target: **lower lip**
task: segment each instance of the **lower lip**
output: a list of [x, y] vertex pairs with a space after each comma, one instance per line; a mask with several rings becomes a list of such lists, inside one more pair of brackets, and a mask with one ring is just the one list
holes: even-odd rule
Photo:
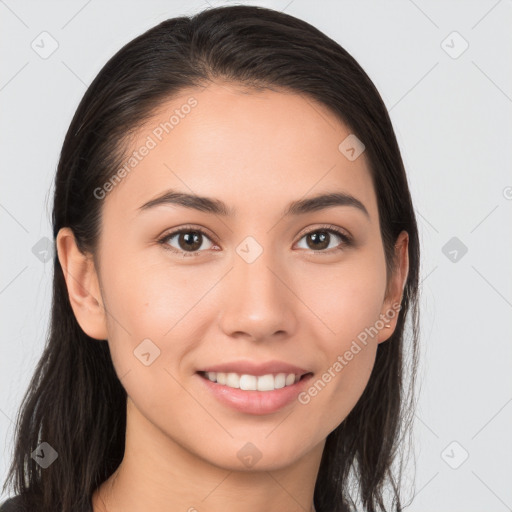
[[295, 400], [299, 394], [313, 375], [309, 373], [292, 385], [270, 391], [266, 391], [244, 390], [215, 383], [198, 373], [197, 374], [208, 390], [222, 403], [234, 409], [247, 414], [260, 415], [268, 414], [276, 412]]

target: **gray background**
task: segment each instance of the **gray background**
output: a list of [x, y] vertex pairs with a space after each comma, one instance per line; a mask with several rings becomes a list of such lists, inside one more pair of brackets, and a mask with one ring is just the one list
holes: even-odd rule
[[[422, 248], [422, 338], [419, 399], [414, 434], [416, 467], [415, 496], [409, 511], [512, 511], [512, 356], [511, 331], [512, 283], [510, 265], [512, 258], [512, 182], [510, 149], [512, 140], [512, 1], [329, 1], [279, 0], [251, 3], [281, 10], [310, 22], [345, 47], [355, 57], [376, 84], [390, 112], [406, 166], [419, 223]], [[199, 12], [208, 3], [176, 1], [74, 1], [49, 2], [0, 0], [0, 94], [1, 164], [0, 215], [2, 258], [0, 281], [1, 348], [0, 367], [0, 478], [3, 483], [12, 449], [13, 420], [45, 340], [51, 296], [51, 254], [45, 253], [45, 237], [51, 238], [50, 218], [53, 178], [65, 132], [83, 92], [109, 57], [128, 41], [165, 18]], [[51, 50], [54, 39], [59, 47], [49, 56], [40, 53]], [[412, 480], [414, 466], [407, 473]]]

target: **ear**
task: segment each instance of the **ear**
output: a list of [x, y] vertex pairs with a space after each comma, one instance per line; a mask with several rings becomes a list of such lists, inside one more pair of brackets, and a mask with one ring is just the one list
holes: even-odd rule
[[77, 321], [84, 332], [91, 337], [100, 340], [107, 340], [107, 327], [105, 310], [103, 304], [99, 282], [92, 255], [82, 253], [77, 246], [73, 232], [70, 228], [66, 227], [60, 229], [56, 240], [56, 244], [59, 260], [65, 279], [71, 305]]
[[409, 270], [409, 262], [408, 249], [409, 237], [407, 231], [402, 231], [397, 238], [395, 245], [395, 266], [387, 291], [380, 317], [384, 324], [391, 326], [379, 329], [377, 343], [381, 343], [389, 339], [395, 330], [399, 314], [398, 306], [401, 305], [403, 294]]

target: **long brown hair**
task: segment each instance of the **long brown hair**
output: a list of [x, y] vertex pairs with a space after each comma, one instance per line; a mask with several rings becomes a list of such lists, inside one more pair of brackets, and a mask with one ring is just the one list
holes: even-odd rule
[[[107, 181], [122, 164], [127, 133], [132, 133], [164, 102], [186, 88], [204, 85], [219, 77], [254, 88], [267, 87], [302, 94], [328, 107], [364, 144], [377, 197], [381, 231], [389, 277], [394, 267], [394, 244], [402, 229], [409, 233], [409, 271], [395, 331], [390, 339], [378, 346], [374, 368], [364, 393], [346, 419], [327, 437], [314, 494], [317, 512], [343, 512], [356, 509], [350, 483], [354, 479], [364, 511], [401, 510], [402, 458], [396, 473], [391, 469], [412, 423], [419, 326], [418, 296], [419, 248], [417, 226], [403, 162], [388, 112], [375, 86], [359, 64], [341, 46], [308, 23], [281, 12], [255, 6], [229, 6], [205, 10], [192, 17], [180, 17], [164, 21], [126, 44], [106, 63], [87, 90], [76, 111], [65, 138], [56, 175], [52, 221], [54, 241], [60, 228], [67, 226], [73, 229], [80, 250], [94, 253], [98, 239], [102, 203], [93, 192]], [[63, 273], [55, 250], [51, 323], [46, 345], [18, 413], [14, 453], [4, 490], [10, 485], [28, 510], [73, 512], [92, 510], [91, 497], [94, 490], [113, 473], [123, 458], [126, 421], [126, 393], [113, 368], [107, 342], [90, 339], [79, 326], [70, 305]], [[43, 440], [56, 449], [59, 459], [44, 470], [30, 456]], [[391, 504], [384, 503], [387, 490]], [[411, 329], [405, 332], [406, 318]]]

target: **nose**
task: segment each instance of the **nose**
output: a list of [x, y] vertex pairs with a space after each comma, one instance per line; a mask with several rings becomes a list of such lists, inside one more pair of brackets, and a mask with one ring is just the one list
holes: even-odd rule
[[223, 301], [221, 305], [220, 326], [226, 335], [239, 338], [246, 338], [256, 341], [263, 341], [277, 336], [281, 338], [292, 336], [296, 328], [297, 321], [296, 310], [298, 299], [288, 283], [289, 279], [289, 273], [283, 270], [272, 256], [270, 250], [264, 251], [256, 260], [249, 263], [237, 254], [235, 254], [233, 267], [224, 280], [222, 293]]

